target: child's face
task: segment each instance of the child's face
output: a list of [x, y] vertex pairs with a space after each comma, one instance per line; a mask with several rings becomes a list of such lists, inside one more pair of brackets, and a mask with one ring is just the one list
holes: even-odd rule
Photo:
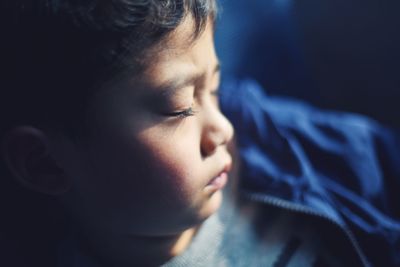
[[[189, 40], [193, 30], [192, 21], [187, 18], [151, 57], [148, 67], [142, 75], [124, 79], [96, 95], [92, 104], [90, 114], [92, 133], [88, 145], [76, 145], [70, 142], [63, 141], [63, 155], [61, 161], [73, 181], [73, 189], [65, 198], [66, 205], [88, 226], [107, 235], [112, 235], [125, 239], [131, 236], [166, 235], [178, 233], [201, 222], [216, 211], [221, 204], [222, 194], [218, 181], [211, 182], [213, 178], [230, 168], [231, 158], [226, 147], [233, 134], [232, 126], [220, 112], [215, 92], [219, 84], [218, 60], [214, 48], [212, 27], [210, 22], [200, 37], [190, 44]], [[188, 108], [193, 108], [194, 114], [189, 114]], [[186, 110], [187, 116], [178, 113]]]

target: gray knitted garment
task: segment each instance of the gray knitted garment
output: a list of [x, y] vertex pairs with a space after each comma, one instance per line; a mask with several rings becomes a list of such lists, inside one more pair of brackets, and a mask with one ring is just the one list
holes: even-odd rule
[[255, 209], [239, 213], [228, 203], [224, 203], [219, 212], [208, 219], [203, 225], [189, 247], [185, 252], [166, 263], [162, 267], [239, 267], [260, 266], [283, 267], [344, 266], [325, 249], [317, 233], [312, 232], [312, 228], [297, 221], [292, 216], [282, 212], [270, 212], [267, 208]]

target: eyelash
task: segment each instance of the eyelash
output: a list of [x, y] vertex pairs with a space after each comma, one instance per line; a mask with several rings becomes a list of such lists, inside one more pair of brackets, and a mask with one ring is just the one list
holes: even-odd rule
[[[186, 118], [192, 116], [194, 116], [196, 113], [196, 111], [191, 107], [184, 110], [177, 112], [175, 112], [167, 114], [166, 115], [170, 117], [175, 117]], [[211, 94], [217, 97], [221, 96], [220, 95], [220, 90], [215, 90], [211, 92]]]
[[168, 116], [173, 117], [179, 117], [184, 118], [195, 115], [196, 111], [195, 112], [191, 106], [190, 108], [188, 108], [184, 110], [177, 112], [167, 114]]

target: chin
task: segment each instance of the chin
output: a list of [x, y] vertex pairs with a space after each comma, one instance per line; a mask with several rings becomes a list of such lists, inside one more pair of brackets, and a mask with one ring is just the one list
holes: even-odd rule
[[223, 197], [223, 192], [224, 191], [220, 190], [216, 192], [215, 192], [209, 196], [205, 203], [204, 204], [203, 208], [200, 211], [199, 215], [199, 219], [203, 221], [205, 220], [212, 215], [217, 212], [220, 207], [222, 203]]
[[[223, 193], [220, 189], [220, 191], [215, 192], [207, 197], [197, 208], [193, 209], [190, 213], [185, 215], [180, 222], [180, 226], [179, 231], [186, 230], [193, 227], [198, 226], [208, 219], [211, 216], [216, 213], [221, 206], [223, 198]], [[176, 233], [176, 229], [172, 232]]]

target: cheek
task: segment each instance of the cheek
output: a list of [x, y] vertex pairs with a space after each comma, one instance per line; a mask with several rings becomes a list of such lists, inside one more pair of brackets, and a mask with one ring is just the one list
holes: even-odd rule
[[149, 131], [138, 135], [133, 135], [129, 138], [108, 139], [107, 144], [101, 151], [97, 151], [93, 154], [94, 162], [94, 176], [97, 184], [101, 184], [98, 189], [105, 192], [99, 192], [99, 194], [108, 194], [108, 205], [126, 206], [129, 202], [132, 208], [135, 204], [155, 207], [159, 204], [170, 207], [186, 206], [192, 202], [201, 191], [204, 183], [200, 172], [202, 163], [198, 139], [195, 134], [186, 134], [179, 138], [177, 132], [159, 131]]
[[179, 194], [175, 195], [183, 197], [193, 193], [202, 181], [199, 179], [202, 163], [199, 142], [196, 135], [190, 135], [178, 136], [175, 132], [175, 135], [165, 135], [150, 139], [146, 138], [140, 144], [142, 153], [142, 157], [136, 159], [141, 162], [140, 167], [145, 175], [147, 173], [149, 178], [161, 186], [170, 187], [173, 192]]

